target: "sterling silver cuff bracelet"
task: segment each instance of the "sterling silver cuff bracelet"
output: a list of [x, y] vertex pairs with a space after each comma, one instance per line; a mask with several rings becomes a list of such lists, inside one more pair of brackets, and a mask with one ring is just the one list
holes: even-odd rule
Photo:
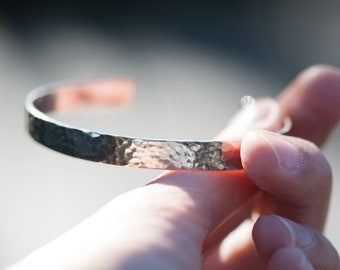
[[[26, 108], [28, 120], [28, 130], [33, 139], [49, 148], [67, 155], [87, 160], [129, 167], [168, 170], [211, 170], [215, 171], [236, 170], [242, 169], [240, 157], [240, 141], [226, 141], [216, 140], [198, 141], [166, 140], [143, 138], [101, 133], [70, 126], [52, 118], [46, 113], [55, 112], [67, 112], [79, 108], [97, 106], [118, 105], [128, 102], [133, 96], [133, 85], [130, 81], [122, 80], [107, 79], [103, 80], [75, 83], [55, 84], [39, 87], [28, 94], [26, 101]], [[278, 132], [285, 133], [290, 129], [290, 122], [287, 118], [282, 124], [282, 129]]]

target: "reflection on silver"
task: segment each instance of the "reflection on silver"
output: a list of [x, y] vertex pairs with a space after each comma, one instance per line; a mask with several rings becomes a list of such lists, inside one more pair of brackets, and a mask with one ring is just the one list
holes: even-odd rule
[[[56, 151], [78, 158], [110, 164], [131, 167], [167, 170], [237, 170], [242, 169], [240, 158], [240, 141], [228, 142], [212, 140], [206, 141], [197, 141], [163, 140], [129, 137], [90, 131], [70, 126], [51, 118], [47, 113], [54, 111], [70, 111], [81, 107], [113, 105], [120, 105], [128, 102], [132, 99], [134, 88], [131, 82], [124, 80], [110, 80], [106, 80], [43, 86], [34, 90], [27, 96], [26, 107], [28, 118], [28, 129], [31, 136], [38, 142]], [[289, 123], [284, 123], [284, 129], [289, 128]]]

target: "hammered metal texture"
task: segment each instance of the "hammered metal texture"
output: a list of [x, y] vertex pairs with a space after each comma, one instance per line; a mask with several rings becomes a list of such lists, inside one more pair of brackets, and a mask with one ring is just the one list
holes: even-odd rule
[[[176, 141], [160, 141], [143, 139], [139, 139], [103, 134], [66, 127], [34, 117], [32, 114], [28, 114], [29, 120], [29, 132], [36, 141], [54, 150], [65, 154], [71, 156], [87, 160], [122, 166], [167, 170], [194, 170], [233, 170], [241, 168], [239, 157], [239, 143], [235, 142], [203, 141], [205, 142], [193, 141], [188, 142]], [[229, 149], [224, 152], [223, 149]]]
[[45, 112], [56, 110], [53, 102], [57, 99], [58, 91], [53, 93], [55, 87], [44, 87], [34, 91], [27, 97], [26, 106], [28, 118], [28, 127], [30, 135], [38, 142], [54, 150], [70, 156], [87, 160], [122, 166], [166, 170], [234, 170], [241, 169], [240, 153], [240, 142], [204, 141], [174, 141], [150, 139], [128, 137], [89, 131], [68, 126], [53, 119], [46, 115]]

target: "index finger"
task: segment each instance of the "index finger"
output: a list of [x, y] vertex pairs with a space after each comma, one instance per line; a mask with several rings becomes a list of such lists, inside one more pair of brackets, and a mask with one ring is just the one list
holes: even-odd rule
[[340, 71], [333, 67], [321, 65], [317, 65], [310, 68], [301, 73], [282, 93], [278, 98], [278, 100], [283, 110], [291, 117], [293, 124], [290, 134], [291, 135], [309, 140], [320, 146], [324, 143], [330, 133], [337, 123], [340, 117]]

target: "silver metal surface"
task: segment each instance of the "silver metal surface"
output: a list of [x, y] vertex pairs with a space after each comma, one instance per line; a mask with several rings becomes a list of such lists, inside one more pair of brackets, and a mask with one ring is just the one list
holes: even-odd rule
[[[122, 166], [153, 169], [170, 170], [214, 170], [221, 171], [242, 169], [240, 158], [240, 141], [229, 142], [216, 140], [198, 141], [162, 140], [101, 133], [69, 126], [50, 117], [47, 113], [55, 111], [67, 112], [82, 107], [119, 105], [130, 102], [133, 96], [133, 84], [128, 81], [107, 79], [106, 80], [43, 86], [34, 90], [27, 96], [26, 105], [28, 120], [28, 129], [31, 136], [38, 142], [56, 151], [75, 157], [87, 160]], [[290, 126], [290, 122], [284, 122], [282, 131], [286, 132]]]

